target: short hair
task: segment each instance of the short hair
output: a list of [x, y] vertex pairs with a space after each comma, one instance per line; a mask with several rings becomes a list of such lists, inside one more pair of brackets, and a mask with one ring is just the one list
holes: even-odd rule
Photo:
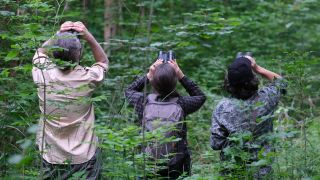
[[229, 80], [228, 78], [228, 74], [226, 74], [224, 82], [224, 86], [225, 90], [231, 94], [234, 97], [238, 99], [246, 100], [253, 96], [257, 91], [259, 87], [259, 82], [258, 78], [254, 75], [255, 76], [251, 79], [247, 81], [236, 85], [232, 85]]
[[81, 56], [81, 52], [82, 48], [81, 43], [79, 39], [74, 33], [70, 32], [61, 32], [56, 35], [57, 40], [55, 41], [54, 46], [57, 46], [62, 49], [57, 50], [53, 51], [53, 56], [55, 59], [59, 59], [63, 61], [66, 61], [71, 63], [75, 63], [79, 62]]
[[161, 64], [156, 67], [151, 83], [152, 86], [156, 91], [158, 93], [162, 96], [166, 96], [173, 92], [175, 90], [178, 78], [176, 73], [173, 67], [168, 63], [163, 63], [165, 64]]

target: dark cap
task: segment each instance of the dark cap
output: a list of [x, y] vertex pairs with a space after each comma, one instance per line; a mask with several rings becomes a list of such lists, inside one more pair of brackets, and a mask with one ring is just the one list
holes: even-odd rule
[[245, 83], [251, 81], [254, 77], [251, 66], [251, 62], [248, 58], [241, 56], [243, 57], [236, 58], [233, 63], [229, 66], [228, 71], [228, 80], [230, 85], [233, 86], [241, 86]]

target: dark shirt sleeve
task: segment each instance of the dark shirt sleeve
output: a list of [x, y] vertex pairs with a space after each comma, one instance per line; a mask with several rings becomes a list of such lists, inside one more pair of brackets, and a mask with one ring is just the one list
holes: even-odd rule
[[144, 92], [142, 92], [145, 86], [145, 85], [149, 83], [147, 76], [144, 76], [137, 78], [133, 83], [129, 85], [125, 91], [125, 96], [130, 106], [133, 106], [135, 110], [138, 115], [139, 119], [142, 119], [144, 107], [144, 101], [145, 97], [146, 97]]
[[178, 103], [182, 108], [184, 111], [185, 115], [191, 114], [192, 113], [198, 110], [204, 103], [206, 99], [205, 95], [196, 84], [191, 80], [185, 76], [179, 81], [186, 90], [190, 96], [183, 96], [179, 98]]

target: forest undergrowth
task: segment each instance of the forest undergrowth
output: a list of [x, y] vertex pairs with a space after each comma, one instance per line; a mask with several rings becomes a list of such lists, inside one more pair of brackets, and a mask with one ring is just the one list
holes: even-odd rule
[[[267, 137], [275, 148], [274, 152], [252, 165], [252, 169], [268, 164], [272, 164], [273, 172], [269, 179], [320, 179], [320, 128], [319, 97], [320, 23], [320, 1], [314, 0], [299, 1], [295, 0], [263, 1], [237, 0], [211, 1], [207, 0], [152, 0], [148, 1], [134, 0], [116, 0], [111, 7], [106, 7], [105, 1], [99, 0], [94, 1], [76, 0], [69, 1], [57, 0], [53, 1], [31, 0], [1, 0], [0, 5], [0, 162], [0, 179], [37, 179], [41, 174], [39, 152], [35, 145], [35, 135], [40, 114], [35, 86], [31, 77], [32, 58], [36, 50], [43, 42], [56, 33], [61, 23], [67, 20], [84, 22], [105, 48], [110, 61], [110, 67], [107, 77], [92, 100], [96, 111], [96, 132], [99, 137], [103, 155], [103, 167], [102, 174], [105, 179], [134, 179], [155, 172], [156, 165], [151, 162], [139, 151], [139, 147], [148, 140], [159, 138], [157, 133], [145, 134], [144, 139], [140, 133], [141, 129], [136, 123], [137, 117], [124, 99], [124, 90], [137, 76], [146, 74], [149, 65], [155, 60], [158, 51], [173, 49], [176, 53], [177, 61], [186, 75], [197, 82], [208, 98], [205, 105], [197, 112], [187, 117], [188, 139], [192, 155], [192, 176], [185, 179], [220, 179], [219, 171], [226, 166], [234, 167], [237, 173], [230, 179], [252, 179], [252, 174], [233, 163], [226, 164], [220, 163], [219, 152], [211, 149], [209, 140], [212, 113], [219, 100], [228, 95], [223, 90], [224, 74], [228, 64], [232, 61], [238, 51], [252, 51], [257, 63], [283, 75], [288, 83], [287, 93], [280, 102], [274, 116], [274, 132]], [[80, 64], [89, 66], [95, 61], [86, 44], [85, 51]], [[103, 36], [106, 23], [114, 26], [117, 32], [107, 40]], [[246, 159], [246, 153], [239, 151], [232, 155]], [[113, 15], [108, 20], [104, 18], [106, 12]], [[178, 90], [182, 94], [187, 94], [179, 84]], [[82, 174], [75, 174], [74, 179], [80, 178]], [[261, 85], [268, 83], [261, 80]]]

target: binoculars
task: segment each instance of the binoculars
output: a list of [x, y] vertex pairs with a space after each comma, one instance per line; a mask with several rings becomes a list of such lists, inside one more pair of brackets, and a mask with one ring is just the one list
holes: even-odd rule
[[80, 39], [80, 35], [79, 32], [73, 29], [69, 30], [66, 32], [73, 33], [71, 34], [76, 35], [77, 38]]
[[252, 57], [252, 52], [238, 52], [236, 56], [236, 58], [238, 58], [244, 56], [248, 56]]
[[163, 61], [163, 63], [168, 63], [166, 62], [175, 60], [175, 53], [171, 50], [170, 50], [167, 52], [159, 51], [158, 56], [157, 60], [158, 59], [162, 59]]

